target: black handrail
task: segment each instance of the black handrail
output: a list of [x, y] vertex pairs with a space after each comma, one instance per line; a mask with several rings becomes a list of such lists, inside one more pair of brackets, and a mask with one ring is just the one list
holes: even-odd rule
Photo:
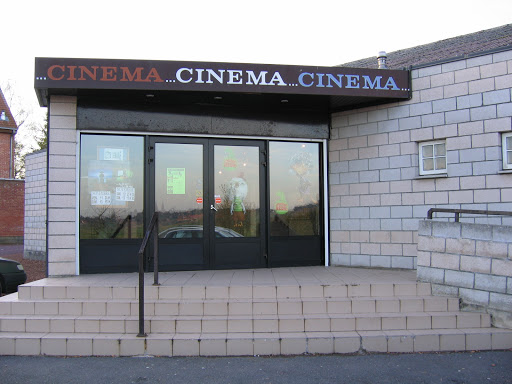
[[451, 213], [455, 213], [455, 222], [459, 222], [460, 218], [460, 214], [466, 213], [467, 214], [491, 215], [512, 216], [512, 212], [506, 211], [500, 211], [480, 210], [462, 209], [440, 208], [432, 208], [428, 210], [427, 217], [428, 219], [432, 219], [434, 212]]
[[139, 332], [138, 337], [146, 337], [147, 335], [144, 331], [144, 252], [152, 232], [153, 234], [154, 271], [154, 285], [159, 285], [158, 280], [158, 213], [154, 212], [144, 237], [140, 248], [138, 254], [139, 283]]
[[127, 216], [111, 236], [112, 239], [116, 237], [126, 224], [128, 222], [129, 222], [128, 227], [128, 238], [131, 239], [131, 223], [132, 217], [131, 215], [127, 215]]

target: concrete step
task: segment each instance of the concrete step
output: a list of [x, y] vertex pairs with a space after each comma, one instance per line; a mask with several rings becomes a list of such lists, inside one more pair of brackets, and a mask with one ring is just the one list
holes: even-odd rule
[[[204, 316], [146, 316], [145, 321], [145, 331], [153, 334], [181, 334], [246, 333], [275, 333], [369, 331], [413, 330], [486, 328], [490, 326], [490, 315], [472, 312], [418, 312], [405, 313], [355, 314], [272, 315]], [[107, 334], [111, 333], [128, 334], [138, 334], [138, 316], [108, 316], [104, 317], [82, 316], [24, 315], [2, 315], [0, 319], [0, 332], [55, 333], [96, 333]]]
[[[459, 309], [459, 299], [450, 297], [416, 296], [395, 296], [391, 297], [314, 298], [258, 299], [186, 299], [178, 300], [162, 299], [158, 300], [148, 299], [145, 303], [145, 315], [153, 315], [280, 315], [336, 314], [355, 313], [396, 313], [419, 312], [438, 312], [455, 311]], [[111, 299], [106, 301], [98, 299], [71, 299], [20, 300], [14, 296], [9, 300], [0, 300], [0, 315], [31, 315], [35, 314], [54, 315], [99, 316], [107, 316], [111, 315], [124, 316], [137, 315], [139, 310], [137, 301], [130, 299]]]
[[[151, 283], [145, 286], [145, 298], [149, 300], [164, 299], [250, 299], [315, 298], [366, 297], [423, 296], [431, 294], [431, 284], [418, 282], [416, 283], [389, 283], [367, 284], [330, 284], [322, 285], [318, 284], [304, 285], [252, 285], [206, 286], [196, 285], [174, 286], [170, 285], [152, 286]], [[136, 284], [129, 286], [86, 286], [72, 285], [66, 286], [65, 281], [57, 279], [43, 279], [36, 282], [23, 285], [18, 288], [19, 300], [68, 299], [72, 300], [77, 299], [106, 300], [119, 299], [136, 300], [138, 296], [138, 289]]]
[[195, 335], [155, 334], [140, 338], [135, 335], [117, 334], [62, 333], [58, 334], [46, 333], [26, 333], [4, 332], [0, 333], [0, 355], [94, 356], [141, 356], [145, 355], [166, 356], [227, 356], [272, 355], [329, 354], [335, 353], [344, 354], [381, 352], [386, 353], [491, 350], [502, 350], [512, 348], [512, 330], [489, 328], [474, 329], [414, 330], [386, 331], [318, 332], [296, 333], [263, 333], [259, 334], [245, 333], [193, 334]]

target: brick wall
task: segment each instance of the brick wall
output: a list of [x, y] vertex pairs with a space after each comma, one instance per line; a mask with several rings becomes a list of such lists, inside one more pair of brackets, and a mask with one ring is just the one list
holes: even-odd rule
[[42, 150], [27, 155], [25, 161], [25, 208], [24, 231], [24, 258], [40, 260], [46, 260], [46, 214], [47, 150]]
[[12, 134], [12, 130], [0, 130], [0, 178], [4, 178], [8, 179], [13, 177], [12, 172], [13, 172], [12, 167], [13, 166], [14, 146], [13, 140], [11, 140]]
[[[418, 223], [431, 207], [445, 207], [512, 211], [512, 174], [501, 171], [501, 132], [511, 131], [512, 104], [511, 99], [512, 75], [512, 50], [412, 70], [412, 99], [408, 101], [333, 114], [331, 122], [331, 137], [329, 149], [330, 260], [333, 265], [409, 268], [416, 268]], [[447, 147], [447, 175], [436, 177], [419, 177], [418, 162], [418, 142], [445, 138]], [[499, 219], [477, 219], [477, 221], [496, 225]], [[504, 223], [512, 224], [509, 218]]]
[[24, 180], [4, 179], [0, 179], [0, 243], [22, 243], [24, 230], [23, 228], [24, 214]]
[[76, 257], [77, 253], [76, 244], [76, 154], [77, 141], [76, 122], [76, 97], [62, 96], [52, 96], [50, 102], [49, 116], [48, 195], [48, 276], [63, 276], [76, 274]]
[[485, 225], [481, 224], [442, 222], [431, 220], [420, 221], [418, 233], [418, 263], [417, 270], [418, 280], [431, 283], [433, 294], [445, 294], [459, 296], [462, 300], [462, 305], [471, 308], [485, 309], [493, 315], [493, 324], [499, 326], [512, 327], [512, 226]]

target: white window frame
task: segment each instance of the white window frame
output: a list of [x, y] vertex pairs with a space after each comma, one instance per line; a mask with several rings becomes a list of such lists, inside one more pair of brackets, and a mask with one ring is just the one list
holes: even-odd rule
[[512, 164], [507, 161], [508, 155], [507, 157], [507, 152], [512, 152], [512, 147], [508, 148], [507, 147], [507, 140], [505, 140], [509, 137], [512, 137], [512, 132], [508, 132], [510, 133], [502, 133], [502, 154], [503, 166], [503, 170], [512, 170]]
[[[419, 163], [419, 172], [420, 176], [429, 175], [443, 175], [447, 174], [447, 160], [445, 163], [446, 167], [444, 169], [424, 170], [423, 167], [423, 162], [424, 158], [423, 153], [423, 148], [427, 146], [433, 146], [437, 144], [445, 144], [445, 152], [444, 157], [446, 161], [447, 156], [446, 149], [446, 140], [435, 140], [437, 141], [420, 142], [418, 150], [419, 157], [418, 155]], [[434, 167], [436, 158], [433, 150], [433, 155], [432, 159], [434, 160]], [[443, 157], [442, 155], [437, 157]]]

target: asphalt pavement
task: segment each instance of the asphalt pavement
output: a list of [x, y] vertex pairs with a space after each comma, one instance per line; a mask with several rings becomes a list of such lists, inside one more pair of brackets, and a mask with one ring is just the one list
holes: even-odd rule
[[277, 384], [281, 383], [300, 384], [320, 383], [375, 384], [413, 384], [434, 383], [453, 384], [512, 383], [512, 351], [495, 351], [491, 352], [453, 353], [343, 355], [278, 357], [232, 357], [214, 358], [194, 357], [156, 358], [152, 357], [104, 358], [13, 357], [9, 356], [0, 357], [0, 384], [31, 383], [71, 384], [78, 383], [195, 383], [223, 384], [240, 383]]

